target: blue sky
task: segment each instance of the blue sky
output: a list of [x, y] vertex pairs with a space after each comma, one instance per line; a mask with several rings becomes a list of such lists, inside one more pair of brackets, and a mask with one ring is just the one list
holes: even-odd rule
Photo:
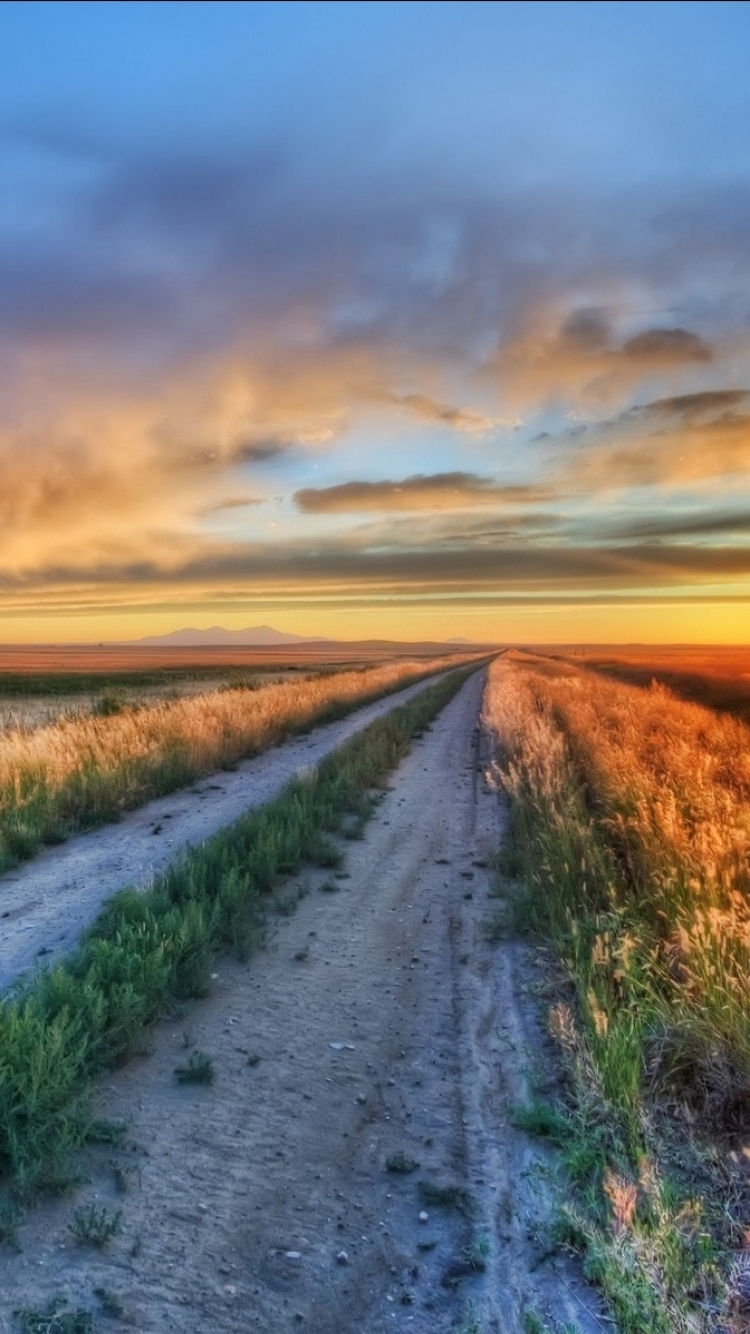
[[0, 640], [101, 638], [191, 624], [272, 622], [309, 633], [470, 635], [517, 639], [746, 639], [750, 544], [750, 89], [750, 7], [743, 4], [25, 3], [0, 5]]

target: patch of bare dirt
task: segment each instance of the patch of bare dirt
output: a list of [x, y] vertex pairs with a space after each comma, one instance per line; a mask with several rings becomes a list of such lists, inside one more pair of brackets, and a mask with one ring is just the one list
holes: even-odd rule
[[[335, 878], [313, 870], [284, 886], [281, 904], [302, 893], [295, 915], [277, 915], [272, 941], [246, 965], [221, 960], [212, 996], [157, 1026], [150, 1035], [151, 1052], [110, 1077], [99, 1091], [101, 1113], [129, 1124], [124, 1146], [93, 1149], [86, 1164], [89, 1182], [74, 1197], [32, 1210], [20, 1232], [21, 1254], [0, 1253], [0, 1331], [13, 1331], [12, 1309], [65, 1295], [73, 1308], [93, 1311], [96, 1331], [209, 1331], [213, 1334], [298, 1330], [324, 1334], [446, 1333], [521, 1334], [524, 1311], [534, 1310], [558, 1330], [568, 1321], [584, 1334], [601, 1329], [592, 1296], [548, 1245], [550, 1161], [538, 1146], [510, 1125], [509, 1108], [527, 1096], [529, 1072], [547, 1061], [534, 957], [523, 942], [488, 943], [481, 928], [494, 907], [489, 861], [502, 835], [503, 807], [485, 780], [479, 721], [482, 675], [471, 678], [400, 767], [362, 842], [347, 843], [346, 869]], [[122, 1209], [121, 1229], [102, 1252], [77, 1243], [67, 1229], [75, 1208]], [[197, 1049], [212, 1057], [216, 1081], [207, 1087], [178, 1085], [173, 1072]], [[122, 1315], [105, 1318], [96, 1289], [116, 1296]]]

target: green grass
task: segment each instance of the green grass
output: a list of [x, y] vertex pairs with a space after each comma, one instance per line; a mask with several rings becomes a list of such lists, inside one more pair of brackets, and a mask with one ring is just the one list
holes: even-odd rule
[[169, 867], [146, 894], [127, 889], [112, 899], [78, 948], [65, 962], [36, 976], [16, 996], [0, 1003], [0, 1171], [22, 1195], [41, 1189], [53, 1189], [66, 1178], [70, 1157], [85, 1140], [93, 1120], [87, 1110], [87, 1091], [97, 1073], [123, 1061], [142, 1046], [143, 1030], [178, 999], [207, 995], [215, 952], [232, 947], [245, 957], [263, 940], [264, 902], [281, 878], [329, 855], [330, 834], [377, 789], [408, 751], [412, 734], [440, 711], [473, 669], [454, 672], [359, 733], [303, 780], [292, 781], [274, 801], [249, 813]]
[[105, 1207], [98, 1208], [93, 1202], [86, 1208], [77, 1208], [74, 1212], [73, 1219], [68, 1228], [77, 1241], [90, 1244], [99, 1249], [104, 1249], [120, 1229], [121, 1211], [110, 1214]]

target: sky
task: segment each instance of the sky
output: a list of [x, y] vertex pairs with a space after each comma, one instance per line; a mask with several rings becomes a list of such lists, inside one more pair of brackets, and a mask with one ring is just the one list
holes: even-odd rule
[[750, 5], [743, 3], [267, 3], [7, 2], [0, 4], [0, 643], [122, 640], [188, 626], [272, 624], [282, 630], [347, 638], [465, 638], [497, 642], [749, 642], [750, 628]]

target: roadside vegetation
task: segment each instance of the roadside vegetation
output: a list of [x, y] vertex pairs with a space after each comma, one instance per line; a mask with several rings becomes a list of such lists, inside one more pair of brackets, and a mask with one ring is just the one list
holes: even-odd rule
[[747, 1002], [750, 967], [750, 730], [739, 721], [679, 699], [658, 683], [645, 690], [547, 659], [517, 655], [493, 663], [485, 708], [499, 741], [498, 779], [511, 799], [511, 830], [504, 865], [516, 923], [553, 942], [562, 965], [558, 999], [551, 1012], [551, 1029], [561, 1044], [569, 1077], [567, 1096], [557, 1105], [535, 1104], [518, 1112], [520, 1124], [560, 1144], [569, 1179], [558, 1239], [583, 1252], [588, 1275], [600, 1285], [623, 1334], [745, 1334], [750, 1328], [750, 1007]]
[[[86, 1095], [94, 1077], [142, 1048], [145, 1027], [179, 1001], [209, 993], [215, 952], [230, 947], [246, 958], [264, 937], [264, 917], [270, 894], [283, 878], [310, 862], [336, 867], [343, 856], [332, 835], [344, 832], [352, 818], [362, 821], [373, 811], [385, 780], [409, 748], [410, 742], [448, 702], [473, 668], [468, 667], [427, 686], [411, 701], [370, 725], [303, 778], [291, 783], [275, 800], [251, 812], [171, 866], [144, 895], [129, 889], [113, 898], [74, 954], [56, 968], [38, 974], [20, 991], [0, 1004], [0, 1174], [11, 1194], [26, 1198], [40, 1189], [59, 1190], [71, 1183], [71, 1156], [89, 1138], [103, 1139], [102, 1123], [92, 1118]], [[175, 1076], [207, 1080], [212, 1073], [210, 1058], [199, 1052]]]
[[121, 812], [176, 789], [217, 768], [230, 767], [290, 735], [342, 715], [363, 704], [455, 664], [455, 657], [427, 660], [409, 660], [359, 670], [323, 673], [254, 689], [254, 683], [243, 680], [192, 698], [168, 699], [144, 710], [126, 704], [113, 691], [103, 697], [96, 712], [64, 719], [33, 731], [13, 730], [0, 735], [0, 872], [35, 854], [43, 844], [57, 843], [77, 832], [117, 819]]
[[655, 680], [665, 685], [677, 696], [719, 711], [730, 713], [750, 724], [750, 652], [746, 647], [730, 646], [658, 646], [646, 648], [583, 649], [551, 652], [547, 656], [559, 662], [568, 662], [632, 684], [648, 685]]

